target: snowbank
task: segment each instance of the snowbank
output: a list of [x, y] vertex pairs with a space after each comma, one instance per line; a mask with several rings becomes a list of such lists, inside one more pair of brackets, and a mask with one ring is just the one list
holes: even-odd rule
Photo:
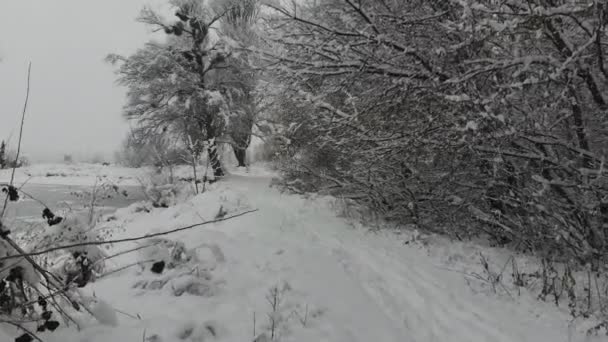
[[[15, 184], [21, 184], [25, 182], [36, 184], [63, 185], [71, 185], [92, 186], [101, 179], [108, 180], [121, 185], [138, 185], [137, 178], [143, 175], [141, 169], [134, 169], [117, 166], [105, 166], [98, 164], [38, 164], [30, 166], [16, 169], [15, 178]], [[12, 170], [8, 169], [6, 170], [0, 170], [0, 183], [9, 183]]]
[[[151, 243], [150, 249], [122, 255], [112, 260], [105, 269], [116, 269], [146, 260], [141, 266], [128, 267], [87, 286], [83, 291], [105, 301], [100, 310], [101, 321], [112, 323], [106, 326], [83, 316], [84, 330], [65, 329], [40, 336], [47, 342], [78, 341], [88, 342], [129, 341], [176, 342], [181, 341], [271, 341], [315, 341], [349, 342], [470, 341], [594, 341], [593, 337], [586, 338], [576, 327], [568, 325], [569, 315], [551, 305], [539, 302], [529, 294], [506, 296], [479, 291], [460, 271], [470, 267], [479, 271], [472, 244], [457, 244], [454, 251], [448, 244], [412, 233], [371, 232], [365, 227], [336, 216], [331, 198], [306, 198], [282, 193], [269, 187], [270, 178], [258, 169], [257, 176], [235, 175], [210, 187], [207, 192], [171, 208], [161, 209], [140, 203], [117, 211], [111, 220], [98, 229], [112, 229], [112, 238], [130, 237], [165, 231], [255, 208], [255, 213], [166, 236], [161, 240], [127, 243], [111, 247], [108, 255]], [[160, 275], [151, 271], [152, 265], [161, 260], [165, 266]]]
[[[25, 182], [30, 184], [55, 185], [92, 186], [101, 181], [109, 181], [118, 185], [127, 186], [137, 186], [141, 185], [140, 179], [145, 179], [156, 172], [153, 167], [130, 168], [112, 165], [105, 166], [98, 164], [77, 163], [79, 164], [38, 164], [16, 169], [15, 178], [15, 184], [21, 184]], [[233, 163], [226, 162], [225, 169], [230, 174], [266, 177], [271, 174], [266, 168], [260, 165], [251, 166], [247, 169], [232, 167]], [[173, 167], [173, 175], [175, 179], [192, 179], [192, 169], [187, 164]], [[0, 183], [9, 183], [11, 176], [11, 169], [0, 170]], [[200, 165], [197, 171], [201, 179], [205, 172], [205, 165]], [[167, 175], [170, 171], [166, 168], [163, 172]], [[207, 170], [210, 176], [213, 171]]]

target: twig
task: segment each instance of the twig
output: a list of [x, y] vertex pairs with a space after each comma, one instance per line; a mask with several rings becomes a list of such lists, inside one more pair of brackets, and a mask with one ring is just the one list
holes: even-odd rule
[[[3, 236], [4, 241], [14, 249], [17, 251], [18, 255], [13, 255], [11, 259], [14, 258], [23, 258], [44, 278], [47, 283], [47, 287], [51, 288], [51, 287], [58, 290], [64, 288], [61, 284], [61, 279], [52, 273], [48, 271], [41, 266], [27, 253], [14, 241], [8, 236]], [[72, 304], [75, 308], [79, 306], [76, 300], [72, 299], [68, 293], [62, 292], [64, 293], [60, 293], [68, 302]], [[70, 319], [78, 325], [70, 316]], [[68, 317], [67, 313], [63, 313]]]
[[97, 280], [106, 277], [110, 275], [135, 266], [141, 265], [147, 263], [156, 261], [156, 259], [147, 259], [149, 260], [145, 260], [133, 263], [123, 266], [111, 271], [109, 271], [101, 275], [96, 278]]
[[1, 269], [0, 270], [0, 274], [1, 274], [7, 271], [16, 266], [20, 263], [21, 263], [21, 260], [18, 260]]
[[45, 208], [50, 208], [44, 202], [30, 194], [31, 193], [26, 192], [20, 188], [19, 191], [25, 195], [25, 196], [30, 198], [38, 203]]
[[[7, 235], [4, 239], [10, 246], [18, 252], [18, 255], [13, 255], [9, 257], [10, 259], [19, 258], [24, 258], [34, 269], [40, 273], [42, 277], [46, 280], [48, 284], [58, 289], [63, 288], [57, 282], [61, 281], [57, 276], [46, 270], [42, 267], [27, 253], [16, 243], [10, 238]], [[66, 298], [72, 303], [74, 302], [66, 294]], [[52, 276], [54, 281], [51, 281], [49, 275]]]
[[254, 310], [253, 315], [253, 337], [255, 340], [256, 336], [256, 313]]
[[115, 308], [114, 307], [114, 311], [130, 318], [138, 320], [141, 320], [141, 318], [138, 314], [138, 316], [133, 315], [128, 313]]
[[151, 238], [159, 236], [167, 235], [201, 226], [224, 221], [258, 211], [258, 209], [251, 210], [229, 216], [195, 224], [163, 232], [145, 235], [137, 237], [103, 241], [94, 241], [78, 243], [50, 248], [42, 251], [27, 253], [19, 249], [19, 255], [12, 255], [0, 258], [0, 261], [18, 258], [36, 256], [50, 253], [59, 250], [87, 246], [97, 246], [118, 243], [137, 241]]
[[207, 162], [205, 172], [203, 179], [203, 181], [202, 192], [205, 193], [206, 189], [206, 185], [208, 177], [208, 172], [210, 164], [210, 158], [207, 158]]
[[[74, 323], [79, 330], [80, 328], [79, 324], [64, 310], [56, 300], [55, 296], [62, 294], [66, 290], [64, 289], [58, 290], [54, 293], [51, 292], [50, 286], [42, 285], [49, 291], [49, 295], [44, 295], [40, 290], [35, 287], [32, 288], [38, 293], [40, 298], [50, 299], [49, 303], [56, 309], [63, 319], [67, 327], [70, 321]], [[21, 307], [34, 304], [37, 300], [35, 302], [33, 301], [30, 303], [25, 303]]]
[[587, 273], [588, 279], [588, 287], [587, 285], [588, 293], [588, 307], [587, 309], [588, 313], [591, 313], [592, 305], [592, 290], [591, 277], [591, 273], [588, 269]]
[[604, 311], [604, 306], [602, 302], [602, 298], [600, 288], [598, 282], [598, 277], [596, 276], [595, 275], [594, 279], [596, 290], [598, 295], [599, 309], [602, 314]]
[[161, 243], [159, 242], [148, 245], [146, 245], [120, 252], [117, 253], [109, 256], [107, 256], [94, 262], [93, 265], [122, 255], [127, 254], [143, 249], [155, 246]]
[[4, 323], [18, 328], [24, 331], [28, 334], [35, 339], [40, 342], [45, 342], [41, 339], [35, 334], [20, 324], [10, 321], [4, 320], [0, 320], [0, 323]]
[[[13, 186], [15, 174], [20, 155], [24, 124], [25, 120], [25, 116], [28, 104], [30, 91], [31, 66], [33, 64], [30, 62], [28, 66], [27, 84], [26, 97], [24, 104], [21, 120], [17, 151], [14, 164], [12, 170], [9, 186]], [[0, 218], [3, 218], [8, 204], [9, 196], [6, 196], [4, 201], [2, 213], [0, 214]]]

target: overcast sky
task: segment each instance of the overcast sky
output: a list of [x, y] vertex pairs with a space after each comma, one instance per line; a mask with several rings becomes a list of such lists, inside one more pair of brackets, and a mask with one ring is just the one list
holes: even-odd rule
[[27, 63], [32, 60], [32, 82], [30, 103], [26, 118], [23, 148], [26, 155], [34, 160], [56, 159], [67, 153], [77, 156], [88, 154], [103, 153], [110, 157], [121, 143], [128, 126], [121, 116], [121, 109], [124, 102], [124, 90], [116, 85], [112, 67], [102, 61], [108, 53], [130, 54], [150, 38], [149, 29], [134, 20], [144, 5], [150, 3], [157, 6], [162, 0], [0, 0], [0, 107], [0, 140], [12, 137], [13, 146], [17, 141], [19, 121], [25, 94]]

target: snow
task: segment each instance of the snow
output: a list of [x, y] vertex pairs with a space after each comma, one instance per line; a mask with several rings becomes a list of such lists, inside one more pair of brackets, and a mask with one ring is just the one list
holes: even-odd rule
[[113, 307], [109, 305], [109, 304], [102, 300], [95, 300], [90, 303], [89, 302], [87, 306], [90, 312], [96, 319], [100, 323], [104, 325], [111, 326], [117, 326], [118, 322], [117, 314]]
[[[137, 178], [145, 175], [144, 170], [110, 165], [106, 166], [99, 164], [76, 163], [78, 164], [38, 164], [26, 167], [16, 169], [15, 178], [15, 184], [29, 183], [33, 184], [56, 185], [67, 185], [92, 186], [99, 182], [100, 179], [112, 181], [114, 183], [125, 186], [132, 186], [139, 185]], [[6, 183], [10, 182], [12, 169], [0, 170], [0, 183]]]
[[478, 123], [474, 121], [470, 120], [471, 121], [468, 121], [464, 128], [465, 130], [469, 130], [476, 131], [478, 128]]
[[[111, 260], [104, 269], [110, 270], [140, 262], [142, 266], [131, 267], [102, 278], [83, 289], [83, 294], [97, 299], [95, 311], [96, 321], [83, 315], [83, 330], [68, 328], [39, 335], [46, 342], [80, 341], [85, 342], [124, 341], [192, 342], [211, 341], [270, 341], [272, 335], [270, 318], [275, 322], [275, 341], [383, 342], [432, 341], [518, 341], [600, 341], [586, 336], [569, 323], [569, 315], [550, 304], [537, 301], [532, 294], [506, 296], [485, 291], [482, 286], [472, 285], [463, 272], [482, 272], [474, 260], [480, 252], [487, 253], [491, 260], [505, 258], [507, 253], [470, 243], [456, 243], [416, 232], [385, 230], [373, 231], [354, 220], [338, 216], [336, 199], [314, 196], [303, 197], [281, 192], [270, 186], [273, 174], [265, 168], [255, 167], [235, 172], [227, 179], [211, 185], [205, 193], [166, 209], [156, 208], [139, 209], [145, 204], [134, 204], [115, 213], [116, 220], [103, 223], [98, 229], [114, 228], [113, 239], [161, 232], [212, 219], [222, 210], [231, 215], [256, 208], [254, 213], [166, 236], [158, 240], [112, 246], [107, 255], [151, 244], [150, 249], [126, 254]], [[161, 275], [152, 273], [150, 258], [171, 261]]]
[[470, 101], [470, 97], [466, 94], [462, 94], [460, 95], [445, 95], [444, 98], [449, 101], [456, 102], [463, 102]]

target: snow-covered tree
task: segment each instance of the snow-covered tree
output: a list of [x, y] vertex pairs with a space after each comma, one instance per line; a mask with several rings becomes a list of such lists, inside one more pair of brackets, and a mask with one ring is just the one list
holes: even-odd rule
[[[235, 113], [229, 125], [228, 133], [239, 167], [246, 167], [246, 152], [251, 140], [253, 127], [258, 116], [260, 99], [266, 95], [259, 91], [260, 75], [252, 66], [252, 60], [256, 56], [243, 49], [237, 49], [238, 53], [230, 57], [229, 64], [231, 68], [217, 74], [227, 89], [234, 89], [230, 94], [230, 110]], [[216, 5], [221, 2], [225, 6], [233, 6], [222, 23], [220, 33], [233, 47], [250, 46], [255, 45], [260, 40], [257, 25], [259, 7], [257, 0], [247, 0], [238, 2], [222, 0], [216, 0]]]
[[144, 9], [140, 18], [141, 22], [164, 31], [168, 35], [165, 43], [150, 42], [129, 57], [110, 55], [107, 60], [120, 64], [118, 71], [120, 83], [128, 87], [128, 102], [124, 109], [126, 117], [134, 120], [150, 134], [176, 134], [182, 137], [184, 143], [196, 157], [206, 149], [215, 177], [223, 176], [224, 172], [218, 156], [217, 145], [231, 122], [245, 111], [233, 109], [236, 103], [246, 96], [242, 80], [236, 80], [230, 76], [238, 66], [231, 62], [238, 59], [229, 43], [220, 36], [214, 33], [222, 20], [236, 23], [235, 17], [242, 16], [247, 2], [225, 1], [217, 1], [209, 5], [202, 1], [194, 0], [171, 0], [176, 16], [176, 20], [169, 20], [148, 8]]
[[498, 243], [514, 242], [521, 247], [543, 250], [547, 255], [574, 256], [580, 261], [596, 260], [608, 253], [608, 209], [605, 166], [607, 74], [605, 70], [606, 10], [603, 2], [576, 2], [561, 0], [373, 1], [323, 0], [293, 5], [269, 4], [269, 26], [264, 46], [253, 48], [267, 63], [263, 64], [286, 88], [287, 100], [283, 97], [281, 115], [292, 150], [290, 174], [313, 187], [361, 201], [391, 218], [445, 232], [460, 238], [481, 233], [490, 235]]

